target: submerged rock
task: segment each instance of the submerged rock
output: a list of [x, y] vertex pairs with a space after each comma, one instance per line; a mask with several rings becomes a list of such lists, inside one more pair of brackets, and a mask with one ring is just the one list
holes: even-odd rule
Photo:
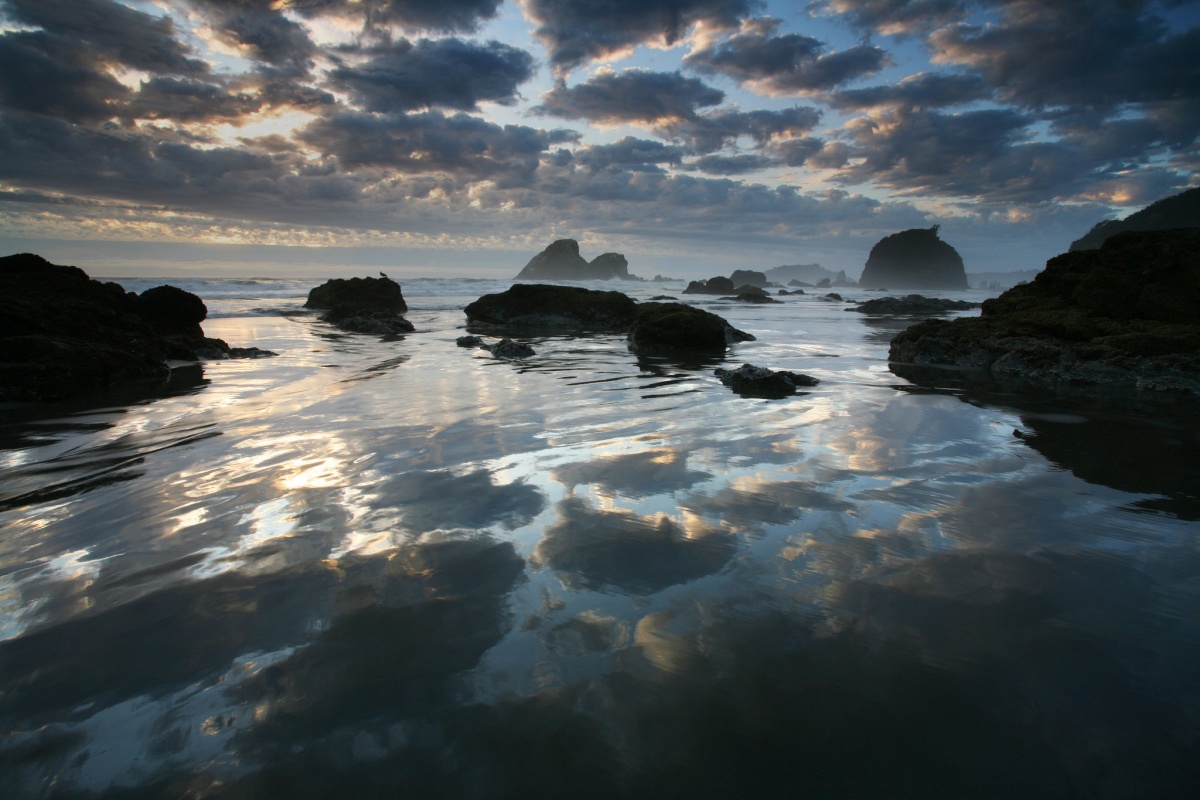
[[982, 303], [978, 302], [925, 297], [917, 294], [912, 294], [902, 297], [889, 297], [877, 298], [865, 301], [853, 308], [846, 310], [873, 315], [932, 315], [943, 314], [950, 311], [967, 310], [980, 307]]
[[505, 338], [492, 345], [483, 344], [483, 348], [489, 350], [494, 357], [506, 359], [519, 359], [531, 357], [537, 353], [531, 346], [526, 343], [516, 341], [509, 338]]
[[199, 297], [176, 287], [160, 286], [138, 295], [126, 292], [119, 284], [91, 279], [81, 268], [55, 265], [33, 253], [0, 258], [0, 402], [28, 402], [51, 401], [130, 380], [166, 377], [170, 372], [167, 359], [258, 357], [275, 354], [255, 348], [231, 348], [223, 340], [205, 337], [199, 323], [206, 318], [207, 308]]
[[632, 279], [628, 271], [628, 262], [622, 254], [610, 252], [602, 254], [589, 263], [580, 253], [578, 241], [572, 239], [562, 239], [554, 242], [540, 253], [534, 256], [516, 276], [517, 280], [587, 280]]
[[776, 371], [746, 363], [734, 370], [720, 368], [713, 372], [719, 380], [740, 395], [748, 397], [779, 398], [794, 395], [798, 387], [809, 387], [818, 385], [819, 380], [805, 374], [786, 371]]
[[459, 347], [484, 347], [484, 340], [479, 336], [471, 335], [467, 335], [456, 338], [456, 345]]
[[720, 276], [716, 276], [707, 280], [691, 281], [682, 293], [685, 294], [712, 294], [729, 295], [735, 293], [736, 289], [734, 282], [729, 278]]
[[631, 324], [637, 312], [637, 304], [625, 294], [614, 291], [605, 291], [576, 287], [539, 284], [517, 284], [503, 292], [485, 295], [465, 307], [464, 312], [471, 323], [495, 326], [575, 330], [624, 331]]
[[732, 300], [737, 302], [763, 304], [778, 303], [778, 301], [763, 292], [759, 291], [757, 292], [742, 292], [733, 297], [724, 297], [723, 300]]
[[408, 309], [399, 284], [387, 277], [353, 278], [347, 279], [332, 279], [311, 290], [305, 304], [306, 308], [325, 310], [322, 320], [350, 332], [383, 335], [392, 335], [414, 331], [414, 326], [402, 316]]
[[861, 288], [891, 287], [901, 289], [969, 289], [962, 259], [955, 249], [938, 237], [939, 225], [928, 229], [911, 229], [885, 237], [873, 247], [859, 282]]
[[640, 304], [628, 333], [631, 350], [641, 353], [680, 352], [723, 352], [728, 345], [741, 341], [752, 341], [755, 337], [733, 327], [719, 315], [691, 306], [680, 303], [651, 303]]
[[1100, 249], [1071, 252], [1052, 258], [1033, 283], [1015, 287], [983, 303], [981, 316], [950, 321], [926, 320], [893, 338], [888, 359], [899, 364], [959, 366], [987, 370], [994, 376], [1045, 385], [1132, 385], [1141, 389], [1185, 391], [1200, 394], [1200, 228], [1169, 231], [1121, 233], [1109, 239]]

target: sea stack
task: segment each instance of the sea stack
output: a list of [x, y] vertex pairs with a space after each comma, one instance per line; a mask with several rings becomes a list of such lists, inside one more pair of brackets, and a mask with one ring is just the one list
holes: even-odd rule
[[628, 271], [628, 263], [624, 256], [618, 253], [605, 253], [597, 257], [590, 263], [580, 255], [578, 242], [573, 239], [562, 239], [554, 242], [541, 252], [532, 258], [516, 277], [517, 280], [587, 280], [632, 279]]
[[911, 229], [884, 237], [872, 249], [858, 285], [863, 288], [956, 290], [969, 288], [962, 259], [956, 250], [938, 237], [939, 225], [926, 229]]

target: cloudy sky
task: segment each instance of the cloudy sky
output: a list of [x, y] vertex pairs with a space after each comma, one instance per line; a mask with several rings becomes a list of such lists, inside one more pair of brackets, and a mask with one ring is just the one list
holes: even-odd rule
[[1200, 0], [430, 0], [0, 0], [0, 251], [33, 251], [97, 274], [351, 274], [387, 264], [400, 274], [510, 276], [553, 238], [576, 237], [589, 258], [604, 251], [624, 252], [634, 273], [700, 277], [745, 268], [816, 262], [857, 276], [874, 241], [893, 231], [937, 223], [972, 271], [1036, 269], [1093, 225], [1198, 183], [1200, 118]]

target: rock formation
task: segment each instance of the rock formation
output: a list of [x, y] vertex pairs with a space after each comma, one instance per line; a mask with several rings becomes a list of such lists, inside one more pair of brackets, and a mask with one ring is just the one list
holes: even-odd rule
[[1200, 227], [1200, 188], [1195, 188], [1166, 198], [1161, 199], [1121, 220], [1109, 220], [1098, 223], [1084, 236], [1070, 245], [1070, 251], [1099, 248], [1109, 236], [1125, 231], [1142, 231]]
[[962, 259], [953, 247], [938, 238], [939, 225], [928, 229], [911, 229], [885, 237], [872, 248], [859, 284], [863, 288], [920, 289], [935, 289], [952, 290], [969, 288]]
[[680, 303], [651, 303], [640, 304], [628, 334], [631, 349], [642, 354], [690, 352], [695, 353], [723, 353], [728, 345], [741, 341], [753, 341], [755, 336], [734, 328], [720, 316], [696, 307]]
[[199, 323], [205, 319], [208, 311], [200, 297], [175, 287], [160, 286], [138, 295], [126, 292], [119, 284], [93, 280], [80, 268], [53, 264], [31, 253], [0, 258], [0, 402], [33, 402], [50, 401], [136, 379], [163, 379], [169, 374], [168, 359], [230, 358], [275, 355], [256, 348], [235, 349], [219, 339], [205, 337]]
[[736, 393], [745, 397], [771, 398], [776, 399], [794, 395], [798, 387], [809, 387], [817, 385], [819, 381], [811, 376], [800, 373], [785, 371], [774, 371], [767, 368], [746, 363], [734, 370], [719, 368], [713, 372], [723, 384], [728, 386]]
[[926, 297], [918, 294], [911, 294], [903, 297], [887, 297], [877, 298], [862, 302], [853, 308], [846, 310], [873, 315], [925, 315], [929, 316], [942, 314], [952, 311], [966, 310], [980, 307], [981, 303], [977, 302]]
[[304, 307], [325, 310], [321, 319], [349, 332], [390, 335], [414, 331], [414, 326], [401, 315], [408, 309], [399, 284], [387, 277], [332, 279], [310, 291]]
[[589, 263], [580, 254], [578, 241], [572, 239], [562, 239], [554, 242], [543, 251], [532, 258], [516, 277], [517, 280], [584, 280], [635, 279], [628, 273], [628, 262], [622, 254], [609, 252], [602, 254]]
[[761, 288], [766, 287], [769, 282], [767, 277], [763, 272], [751, 270], [736, 270], [730, 275], [730, 279], [735, 286], [748, 285], [755, 286]]
[[580, 287], [560, 286], [541, 284], [516, 284], [504, 292], [484, 295], [464, 308], [469, 322], [483, 325], [528, 328], [625, 331], [631, 323], [637, 311], [637, 303], [621, 292], [594, 290]]
[[684, 289], [683, 294], [718, 294], [725, 295], [734, 293], [736, 288], [734, 282], [729, 278], [722, 276], [716, 276], [707, 280], [697, 280], [689, 282], [688, 286]]
[[903, 375], [903, 364], [967, 366], [990, 372], [992, 376], [1046, 385], [1131, 385], [1140, 389], [1184, 391], [1200, 394], [1200, 228], [1169, 231], [1125, 232], [1112, 237], [1099, 249], [1070, 252], [1051, 259], [1033, 283], [1017, 286], [983, 303], [981, 316], [950, 321], [927, 320], [902, 332], [892, 340], [889, 357], [897, 374]]

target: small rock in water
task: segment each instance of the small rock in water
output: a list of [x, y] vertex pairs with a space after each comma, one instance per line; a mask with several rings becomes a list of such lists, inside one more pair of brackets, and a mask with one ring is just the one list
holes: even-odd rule
[[795, 394], [797, 388], [803, 386], [814, 386], [819, 383], [818, 379], [804, 374], [785, 371], [774, 371], [765, 367], [755, 366], [747, 363], [734, 370], [717, 369], [713, 372], [721, 381], [739, 395], [751, 397], [780, 398]]
[[460, 347], [484, 347], [484, 341], [481, 337], [472, 335], [467, 335], [456, 338], [456, 345]]
[[490, 350], [494, 357], [508, 359], [520, 359], [530, 357], [536, 354], [533, 348], [529, 345], [522, 342], [518, 342], [508, 338], [505, 338], [493, 345], [483, 345], [484, 348]]

